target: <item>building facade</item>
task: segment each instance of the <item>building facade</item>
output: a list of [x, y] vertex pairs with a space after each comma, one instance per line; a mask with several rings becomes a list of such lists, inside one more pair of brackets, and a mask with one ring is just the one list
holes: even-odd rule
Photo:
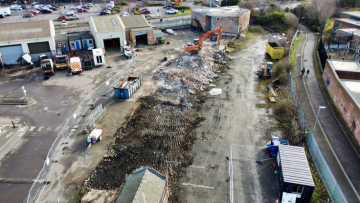
[[0, 25], [0, 53], [1, 61], [6, 64], [16, 64], [16, 60], [24, 53], [29, 53], [31, 56], [33, 61], [38, 61], [38, 56], [42, 54], [46, 54], [50, 58], [54, 57], [56, 53], [55, 39], [55, 31], [52, 19], [47, 21], [36, 21], [26, 22], [8, 23], [4, 23]]

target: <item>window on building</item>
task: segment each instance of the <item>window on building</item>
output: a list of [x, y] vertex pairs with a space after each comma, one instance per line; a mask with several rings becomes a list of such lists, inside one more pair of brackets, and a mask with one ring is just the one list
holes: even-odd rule
[[57, 47], [61, 47], [61, 43], [56, 44], [59, 46]]
[[71, 46], [74, 46], [75, 45], [74, 42], [71, 42]]
[[218, 21], [220, 21], [220, 18], [218, 17], [215, 19]]
[[93, 42], [90, 38], [89, 43], [89, 44], [93, 44]]
[[302, 186], [293, 186], [293, 193], [297, 193], [302, 194], [303, 192], [304, 187]]

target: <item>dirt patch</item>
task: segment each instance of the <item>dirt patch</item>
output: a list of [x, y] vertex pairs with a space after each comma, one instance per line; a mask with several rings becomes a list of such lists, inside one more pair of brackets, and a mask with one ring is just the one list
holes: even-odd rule
[[[204, 46], [200, 54], [184, 53], [166, 63], [166, 65], [156, 69], [153, 76], [157, 89], [155, 92], [148, 96], [140, 98], [124, 124], [117, 131], [114, 142], [110, 145], [108, 153], [100, 163], [85, 184], [85, 188], [89, 191], [93, 189], [102, 190], [114, 190], [121, 187], [125, 183], [127, 175], [138, 168], [146, 166], [151, 167], [159, 171], [165, 176], [167, 169], [169, 170], [168, 175], [170, 194], [169, 200], [174, 202], [178, 201], [178, 196], [180, 189], [178, 182], [183, 168], [192, 164], [193, 158], [191, 151], [195, 138], [194, 129], [198, 127], [200, 122], [204, 120], [200, 112], [203, 104], [207, 98], [203, 91], [210, 85], [220, 79], [218, 73], [222, 72], [226, 68], [225, 61], [229, 59], [224, 52], [220, 51], [215, 52], [213, 47], [209, 46]], [[181, 162], [180, 167], [174, 167], [168, 166], [167, 161], [172, 161]], [[218, 166], [212, 166], [214, 170]]]

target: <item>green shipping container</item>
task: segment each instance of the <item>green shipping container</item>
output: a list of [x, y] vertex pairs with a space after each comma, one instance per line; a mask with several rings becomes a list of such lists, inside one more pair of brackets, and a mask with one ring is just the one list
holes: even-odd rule
[[165, 44], [165, 39], [161, 39], [161, 44]]

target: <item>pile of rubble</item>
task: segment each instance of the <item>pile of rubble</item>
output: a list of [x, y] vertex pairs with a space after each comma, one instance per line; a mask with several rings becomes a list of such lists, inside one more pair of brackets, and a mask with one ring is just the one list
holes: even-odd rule
[[[118, 129], [115, 141], [110, 145], [108, 153], [103, 160], [97, 167], [85, 185], [88, 190], [95, 189], [115, 189], [120, 187], [125, 183], [127, 175], [138, 168], [146, 166], [154, 168], [165, 175], [168, 168], [168, 176], [170, 191], [170, 201], [178, 201], [176, 193], [179, 191], [177, 184], [181, 168], [190, 165], [192, 161], [191, 147], [195, 139], [194, 130], [203, 119], [200, 112], [204, 98], [200, 95], [203, 90], [219, 79], [219, 73], [227, 67], [216, 62], [220, 57], [214, 58], [215, 53], [223, 58], [223, 52], [215, 52], [210, 49], [203, 49], [201, 56], [188, 53], [183, 53], [178, 57], [171, 60], [163, 66], [156, 69], [153, 77], [157, 85], [157, 90], [149, 96], [144, 97], [139, 100], [124, 126]], [[181, 162], [181, 165], [166, 165], [171, 160]]]

